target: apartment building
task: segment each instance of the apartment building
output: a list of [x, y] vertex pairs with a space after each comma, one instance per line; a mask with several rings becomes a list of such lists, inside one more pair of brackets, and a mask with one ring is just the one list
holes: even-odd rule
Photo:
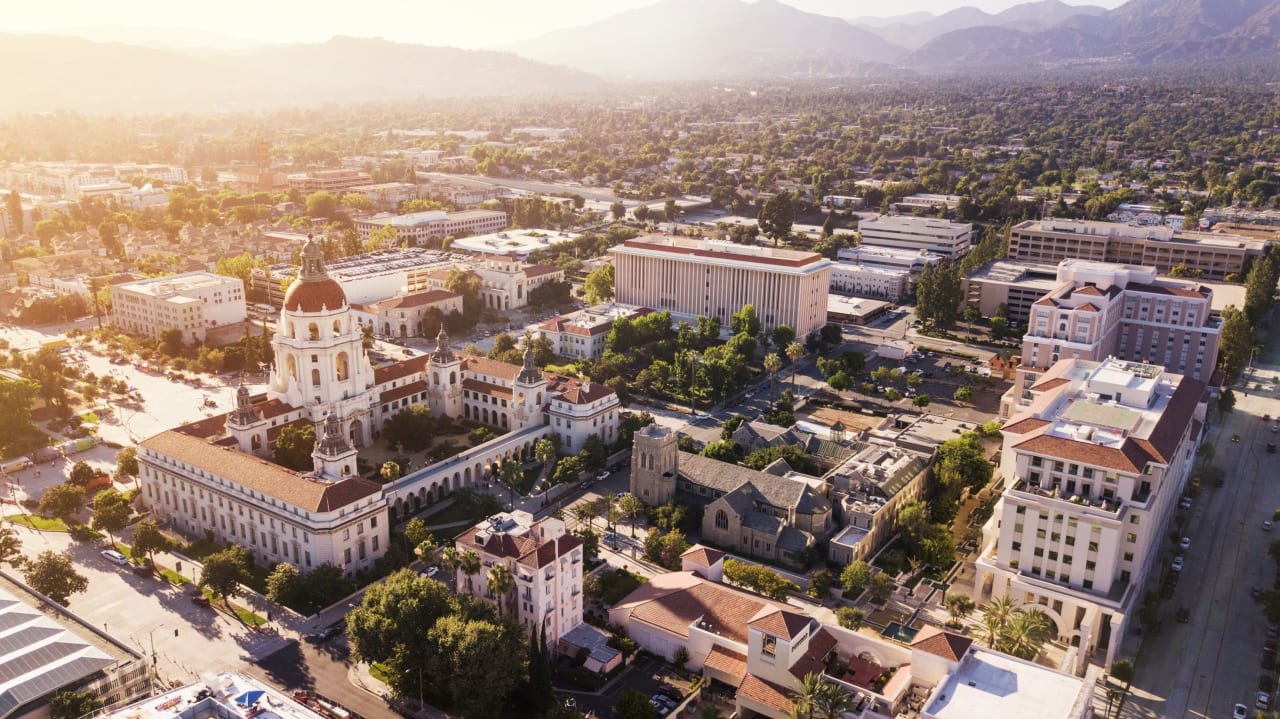
[[1051, 263], [1073, 258], [1088, 260], [1155, 267], [1159, 273], [1167, 274], [1175, 267], [1183, 265], [1190, 270], [1202, 272], [1205, 279], [1220, 280], [1231, 274], [1243, 276], [1250, 258], [1260, 257], [1267, 246], [1266, 240], [1231, 234], [1183, 230], [1179, 231], [1163, 226], [1137, 226], [1105, 222], [1050, 218], [1024, 221], [1011, 229], [1008, 258], [1016, 261]]
[[109, 291], [116, 325], [127, 333], [154, 338], [171, 329], [182, 330], [184, 341], [203, 341], [209, 328], [244, 322], [246, 315], [244, 284], [240, 279], [205, 272], [193, 272], [111, 285]]
[[863, 246], [932, 253], [954, 260], [961, 257], [969, 251], [975, 237], [975, 226], [970, 223], [961, 223], [940, 219], [909, 216], [876, 216], [861, 221], [858, 228]]
[[1160, 549], [1172, 530], [1172, 519], [1190, 472], [1205, 416], [1205, 382], [1168, 372], [1156, 365], [1107, 358], [1101, 361], [1063, 359], [1035, 379], [1005, 427], [1000, 470], [1008, 487], [983, 530], [983, 548], [977, 561], [974, 598], [981, 603], [1007, 595], [1021, 604], [1037, 605], [1055, 622], [1058, 640], [1081, 649], [1077, 669], [1096, 651], [1105, 654], [1105, 666], [1111, 666], [1154, 566]]
[[319, 191], [340, 192], [357, 186], [370, 184], [372, 179], [369, 173], [352, 169], [341, 169], [339, 170], [326, 170], [292, 174], [287, 177], [288, 188], [308, 193]]
[[[481, 569], [478, 575], [468, 575], [459, 568], [456, 585], [459, 591], [499, 604], [503, 616], [514, 617], [527, 634], [530, 629], [545, 626], [548, 645], [553, 647], [559, 639], [583, 622], [583, 575], [584, 553], [581, 539], [568, 533], [564, 522], [551, 516], [537, 520], [528, 512], [519, 510], [494, 515], [459, 535], [453, 542], [459, 553], [474, 552], [481, 558]], [[506, 597], [495, 596], [488, 585], [487, 576], [492, 567], [506, 566], [514, 580], [514, 587]]]
[[355, 221], [355, 227], [362, 240], [368, 240], [372, 230], [390, 226], [396, 230], [396, 236], [393, 245], [398, 246], [404, 244], [424, 246], [448, 236], [458, 237], [462, 236], [497, 232], [507, 227], [508, 217], [505, 212], [493, 210], [470, 210], [461, 212], [427, 211], [403, 215], [381, 214]]
[[718, 318], [724, 327], [730, 324], [731, 316], [745, 305], [752, 304], [765, 332], [784, 324], [794, 329], [798, 338], [820, 329], [825, 321], [831, 262], [819, 254], [717, 241], [655, 235], [650, 235], [629, 240], [609, 250], [615, 269], [616, 298], [619, 303], [649, 307], [688, 317], [705, 316]]
[[1098, 361], [1110, 357], [1159, 365], [1172, 372], [1207, 382], [1215, 370], [1220, 341], [1221, 320], [1211, 314], [1213, 291], [1203, 285], [1157, 278], [1155, 268], [1120, 265], [1081, 260], [1064, 260], [1058, 267], [1058, 286], [1032, 304], [1023, 345], [1019, 376], [1002, 402], [1001, 414], [1007, 418], [1034, 378], [1059, 360], [1068, 358]]

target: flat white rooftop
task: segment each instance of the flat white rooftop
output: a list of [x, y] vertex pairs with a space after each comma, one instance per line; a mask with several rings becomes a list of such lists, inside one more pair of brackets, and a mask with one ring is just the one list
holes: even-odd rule
[[1034, 717], [1038, 719], [1070, 719], [1083, 716], [1084, 707], [1090, 700], [1092, 680], [1075, 677], [975, 646], [966, 655], [959, 666], [934, 692], [922, 715], [936, 719], [991, 719], [997, 717]]
[[578, 234], [542, 229], [509, 229], [501, 232], [467, 237], [455, 240], [449, 247], [454, 251], [464, 251], [479, 254], [513, 254], [525, 256], [534, 251], [547, 248], [553, 245], [571, 241], [582, 236]]

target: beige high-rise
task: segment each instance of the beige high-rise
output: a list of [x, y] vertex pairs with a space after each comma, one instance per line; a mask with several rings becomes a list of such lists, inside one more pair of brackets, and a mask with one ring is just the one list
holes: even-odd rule
[[794, 329], [799, 339], [825, 325], [831, 262], [817, 253], [735, 244], [722, 241], [651, 235], [626, 241], [610, 250], [615, 268], [616, 302], [669, 311], [676, 315], [717, 317], [726, 328], [733, 314], [746, 304], [753, 305], [764, 332], [784, 324]]

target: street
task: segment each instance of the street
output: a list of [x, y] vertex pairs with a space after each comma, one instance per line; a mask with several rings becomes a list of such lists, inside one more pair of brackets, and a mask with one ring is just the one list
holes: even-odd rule
[[[1265, 444], [1275, 437], [1260, 416], [1280, 414], [1280, 400], [1251, 392], [1246, 398], [1237, 390], [1238, 406], [1210, 429], [1206, 440], [1217, 448], [1216, 464], [1227, 472], [1222, 489], [1206, 481], [1194, 501], [1183, 534], [1193, 539], [1174, 597], [1164, 600], [1159, 611], [1163, 626], [1158, 633], [1126, 637], [1126, 649], [1141, 639], [1141, 651], [1137, 658], [1133, 697], [1125, 710], [1126, 717], [1229, 717], [1235, 702], [1245, 703], [1252, 710], [1258, 687], [1262, 649], [1268, 624], [1262, 609], [1249, 594], [1252, 586], [1270, 590], [1275, 573], [1268, 549], [1276, 534], [1263, 531], [1262, 524], [1280, 504], [1280, 485], [1266, 480], [1278, 475], [1265, 469], [1276, 460], [1265, 452]], [[1183, 624], [1174, 620], [1180, 606], [1190, 609], [1190, 622]], [[1176, 551], [1171, 541], [1166, 546], [1161, 567], [1166, 566]], [[1150, 588], [1156, 590], [1162, 572], [1156, 572]], [[1229, 441], [1233, 434], [1241, 436], [1238, 444]], [[1218, 422], [1217, 412], [1211, 408], [1213, 422]]]

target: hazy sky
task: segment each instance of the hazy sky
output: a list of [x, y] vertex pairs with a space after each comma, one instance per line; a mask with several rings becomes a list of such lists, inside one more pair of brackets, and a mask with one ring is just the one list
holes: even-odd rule
[[[508, 41], [532, 37], [562, 27], [587, 24], [623, 10], [651, 4], [656, 0], [363, 0], [359, 2], [300, 0], [219, 0], [215, 3], [178, 0], [18, 0], [6, 3], [0, 18], [0, 30], [11, 32], [42, 32], [108, 25], [190, 29], [262, 42], [320, 41], [336, 35], [385, 38], [398, 41], [473, 48], [494, 46]], [[897, 15], [921, 10], [939, 13], [969, 4], [993, 13], [1016, 4], [1019, 0], [898, 0], [891, 2], [863, 0], [782, 0], [803, 10], [840, 17]], [[1090, 3], [1115, 8], [1124, 0], [1096, 0]], [[1070, 4], [1086, 4], [1090, 0], [1064, 0]]]

